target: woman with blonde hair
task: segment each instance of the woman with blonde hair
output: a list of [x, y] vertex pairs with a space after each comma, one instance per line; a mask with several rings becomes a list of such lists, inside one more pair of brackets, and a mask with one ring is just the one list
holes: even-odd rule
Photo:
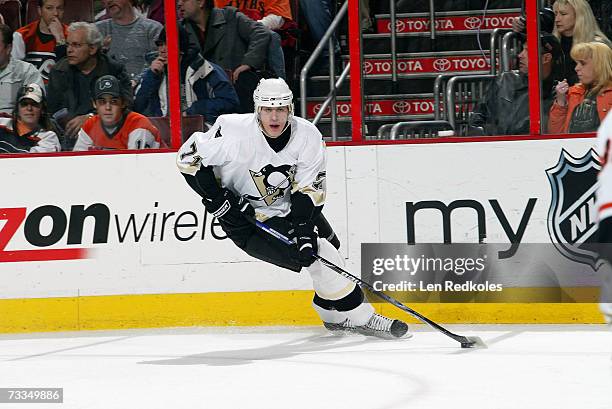
[[612, 47], [612, 44], [600, 28], [590, 6], [586, 0], [558, 0], [554, 3], [553, 8], [555, 15], [555, 26], [552, 33], [560, 39], [565, 58], [565, 62], [564, 75], [570, 85], [574, 85], [578, 80], [575, 73], [575, 63], [570, 57], [570, 53], [573, 46], [577, 44], [595, 41], [601, 41]]
[[612, 107], [612, 48], [600, 41], [576, 44], [571, 51], [571, 57], [576, 63], [576, 71], [579, 83], [570, 87], [566, 80], [558, 84], [556, 88], [557, 95], [555, 102], [551, 108], [548, 124], [549, 133], [564, 133], [595, 132]]

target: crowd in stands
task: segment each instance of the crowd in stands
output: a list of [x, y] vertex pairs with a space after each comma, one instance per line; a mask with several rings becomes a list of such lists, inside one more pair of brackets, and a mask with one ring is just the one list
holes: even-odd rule
[[[2, 133], [0, 153], [45, 152], [102, 149], [140, 149], [166, 146], [170, 135], [161, 135], [154, 125], [159, 117], [168, 117], [168, 57], [163, 0], [101, 0], [102, 10], [71, 23], [64, 20], [68, 0], [26, 0], [27, 6], [37, 8], [37, 17], [13, 31], [7, 24], [0, 23], [0, 116]], [[284, 49], [296, 48], [296, 26], [290, 0], [225, 1], [221, 0], [177, 0], [179, 52], [181, 110], [186, 117], [199, 116], [209, 125], [221, 114], [253, 111], [253, 90], [262, 77], [287, 77]], [[24, 120], [38, 115], [39, 121]], [[79, 3], [71, 3], [71, 7], [79, 7]], [[38, 94], [27, 90], [41, 90]]]
[[[542, 106], [544, 131], [550, 133], [579, 133], [596, 131], [606, 115], [612, 108], [612, 43], [600, 28], [590, 5], [586, 0], [557, 0], [551, 5], [545, 5], [540, 12], [540, 47], [542, 91]], [[470, 116], [469, 129], [470, 134], [499, 135], [520, 135], [529, 133], [528, 59], [527, 54], [524, 18], [518, 18], [513, 25], [513, 30], [523, 34], [524, 49], [519, 55], [519, 71], [503, 72], [492, 84], [485, 100], [478, 104]]]
[[[49, 152], [74, 150], [163, 147], [169, 143], [169, 134], [154, 130], [159, 118], [168, 117], [168, 57], [163, 0], [101, 0], [101, 10], [88, 9], [91, 13], [74, 22], [65, 21], [67, 3], [74, 8], [81, 4], [68, 0], [24, 0], [24, 24], [15, 30], [0, 21], [0, 152]], [[338, 4], [335, 0], [177, 0], [181, 111], [185, 117], [200, 116], [203, 123], [212, 124], [220, 114], [253, 112], [252, 92], [262, 77], [296, 78], [296, 71], [287, 61], [297, 47], [296, 43], [304, 27], [315, 44], [321, 39], [332, 21]], [[540, 14], [543, 120], [547, 132], [589, 132], [594, 130], [612, 106], [612, 44], [600, 26], [587, 0], [545, 1]], [[486, 98], [475, 107], [470, 119], [470, 132], [478, 135], [529, 134], [529, 89], [527, 77], [529, 66], [524, 19], [515, 19], [514, 30], [523, 33], [524, 46], [518, 57], [518, 70], [500, 74], [492, 84]], [[362, 32], [373, 31], [368, 0], [360, 0]], [[329, 56], [326, 48], [311, 74], [328, 73]], [[334, 38], [334, 54], [340, 54], [339, 40]], [[297, 26], [296, 8], [302, 18], [302, 26]], [[107, 93], [99, 88], [109, 86]]]

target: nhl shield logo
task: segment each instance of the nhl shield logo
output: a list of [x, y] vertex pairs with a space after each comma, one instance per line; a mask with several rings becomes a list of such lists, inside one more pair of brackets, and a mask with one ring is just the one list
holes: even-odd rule
[[596, 176], [601, 168], [601, 162], [596, 152], [592, 149], [580, 158], [575, 158], [563, 149], [556, 166], [546, 170], [552, 192], [552, 198], [548, 216], [548, 228], [551, 239], [558, 251], [566, 257], [576, 262], [590, 265], [593, 269], [597, 269], [601, 263], [598, 259], [597, 251], [589, 250], [588, 246], [596, 241], [597, 224], [596, 219], [595, 196], [599, 183]]

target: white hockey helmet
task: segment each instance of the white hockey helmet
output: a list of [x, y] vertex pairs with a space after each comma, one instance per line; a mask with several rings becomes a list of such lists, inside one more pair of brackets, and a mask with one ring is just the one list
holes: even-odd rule
[[271, 78], [267, 79], [263, 78], [259, 83], [253, 94], [255, 112], [259, 113], [259, 107], [278, 107], [289, 106], [289, 115], [292, 115], [294, 111], [293, 94], [286, 82], [281, 78]]

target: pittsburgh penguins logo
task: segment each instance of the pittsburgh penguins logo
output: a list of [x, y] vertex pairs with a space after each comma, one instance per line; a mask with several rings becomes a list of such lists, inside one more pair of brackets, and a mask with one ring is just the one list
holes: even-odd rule
[[278, 199], [283, 197], [288, 188], [289, 190], [294, 182], [294, 179], [296, 171], [295, 166], [285, 165], [278, 166], [278, 167], [268, 164], [259, 171], [257, 172], [250, 170], [251, 176], [258, 190], [262, 197], [261, 200], [265, 201], [266, 205], [270, 205]]

